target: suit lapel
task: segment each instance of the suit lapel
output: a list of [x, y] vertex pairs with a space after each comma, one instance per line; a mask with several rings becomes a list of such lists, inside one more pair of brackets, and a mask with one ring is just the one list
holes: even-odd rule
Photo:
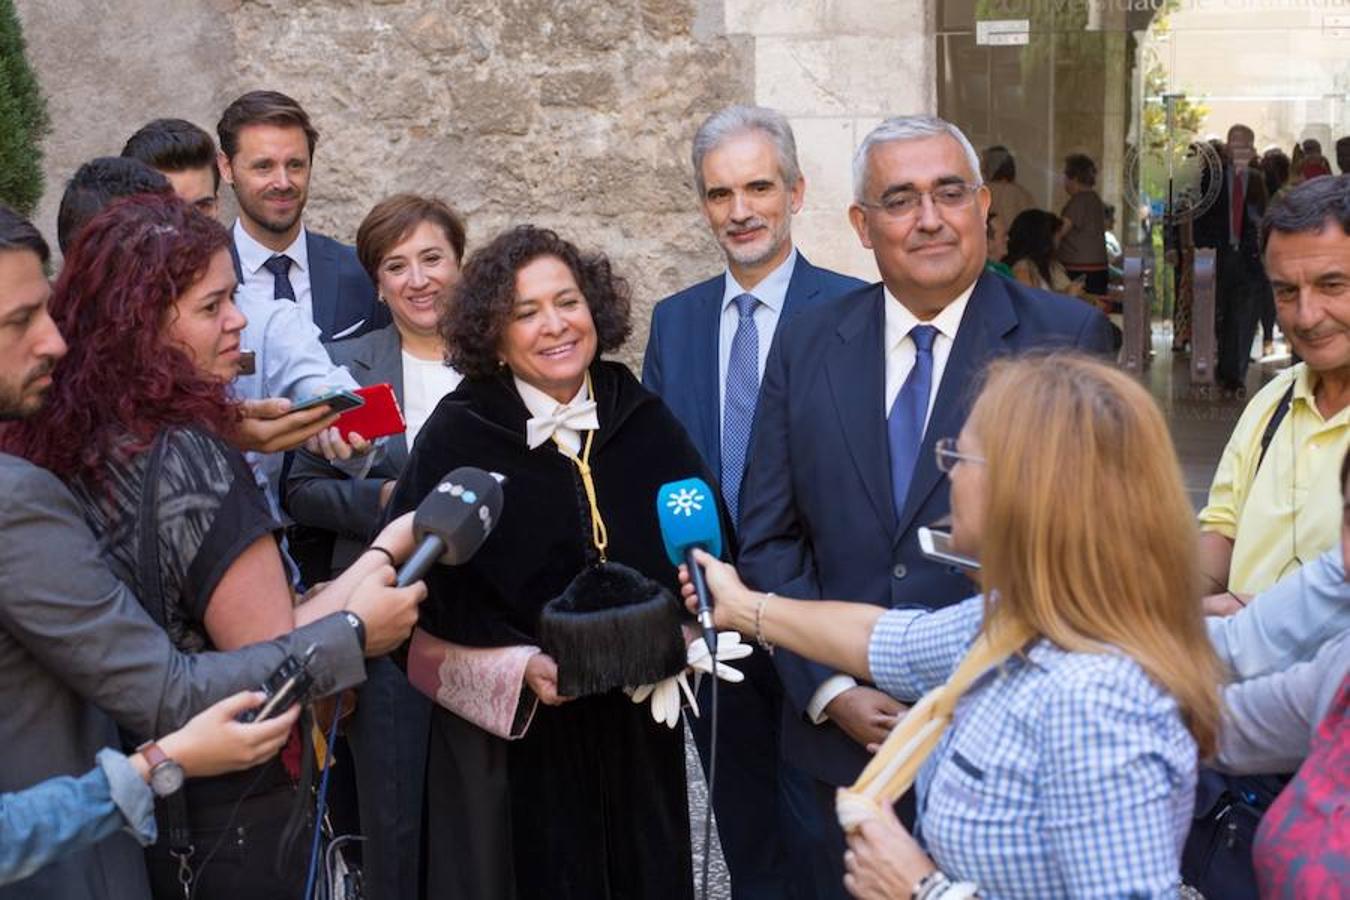
[[[376, 382], [389, 382], [401, 407], [404, 403], [404, 391], [403, 370], [400, 339], [396, 326], [390, 325], [379, 331], [380, 338], [373, 345], [371, 372], [376, 376]], [[394, 471], [401, 471], [406, 461], [409, 450], [406, 431], [391, 437], [385, 449]]]
[[691, 359], [703, 361], [693, 367], [693, 383], [691, 387], [699, 409], [699, 426], [703, 431], [702, 440], [695, 438], [696, 445], [711, 448], [708, 462], [720, 478], [721, 468], [719, 357], [719, 340], [721, 324], [721, 301], [725, 292], [725, 275], [720, 279], [714, 279], [709, 286], [696, 300], [695, 321], [703, 324], [694, 328], [691, 337]]
[[798, 255], [785, 297], [779, 324], [780, 328], [789, 317], [798, 313], [820, 292], [820, 286], [816, 268], [809, 263], [799, 250]]
[[1005, 347], [1004, 336], [1016, 326], [1017, 319], [1010, 300], [997, 277], [986, 273], [980, 277], [968, 303], [947, 361], [921, 445], [909, 491], [893, 537], [896, 542], [909, 530], [919, 510], [944, 476], [937, 469], [934, 450], [937, 439], [958, 435], [974, 397], [973, 390], [983, 366]]
[[325, 340], [329, 340], [337, 328], [338, 292], [337, 266], [328, 251], [327, 242], [320, 240], [318, 236], [307, 230], [306, 237], [311, 293], [311, 304], [313, 318]]
[[827, 377], [844, 438], [873, 508], [888, 534], [895, 529], [895, 515], [891, 498], [890, 473], [884, 404], [885, 367], [883, 292], [878, 284], [867, 299], [850, 309], [838, 326], [839, 340], [828, 347], [825, 365]]
[[237, 283], [242, 286], [244, 278], [241, 261], [238, 249], [233, 237], [233, 231], [231, 231], [231, 239], [228, 246]]

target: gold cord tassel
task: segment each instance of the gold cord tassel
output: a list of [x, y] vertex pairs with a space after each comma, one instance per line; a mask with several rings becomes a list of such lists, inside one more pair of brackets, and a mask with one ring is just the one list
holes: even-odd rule
[[[578, 468], [589, 505], [592, 530], [592, 540], [602, 564], [607, 561], [606, 551], [608, 544], [608, 533], [599, 508], [596, 490], [589, 461], [595, 430], [587, 432], [580, 458], [562, 444], [556, 433], [551, 437], [560, 453], [573, 462]], [[588, 397], [594, 399], [589, 372], [586, 372], [586, 382]]]

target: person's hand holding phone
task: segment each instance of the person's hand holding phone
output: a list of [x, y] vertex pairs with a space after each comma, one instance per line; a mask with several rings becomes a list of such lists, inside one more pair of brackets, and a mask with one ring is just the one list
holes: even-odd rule
[[349, 433], [345, 441], [337, 425], [330, 425], [319, 432], [304, 443], [304, 448], [313, 454], [321, 456], [330, 462], [350, 459], [354, 456], [363, 456], [371, 452], [374, 446], [373, 442], [367, 440], [356, 432]]
[[240, 405], [241, 419], [231, 442], [238, 450], [270, 453], [292, 450], [301, 446], [337, 421], [338, 415], [326, 406], [319, 406], [306, 409], [293, 409], [293, 404], [286, 398], [277, 397], [242, 401]]
[[250, 768], [268, 760], [278, 752], [285, 743], [300, 713], [299, 703], [271, 719], [249, 723], [237, 722], [236, 716], [261, 704], [266, 698], [261, 692], [244, 691], [220, 701], [201, 712], [180, 729], [158, 740], [158, 744], [165, 754], [178, 763], [188, 777], [204, 777]]

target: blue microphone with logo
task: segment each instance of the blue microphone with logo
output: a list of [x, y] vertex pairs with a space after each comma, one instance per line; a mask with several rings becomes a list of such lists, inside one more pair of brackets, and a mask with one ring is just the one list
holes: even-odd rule
[[694, 562], [693, 549], [701, 549], [717, 558], [722, 553], [722, 535], [716, 504], [716, 494], [703, 479], [694, 477], [664, 484], [658, 490], [656, 501], [657, 514], [667, 556], [674, 565], [686, 564], [696, 593], [698, 606], [698, 620], [710, 653], [717, 647], [707, 587], [702, 568]]

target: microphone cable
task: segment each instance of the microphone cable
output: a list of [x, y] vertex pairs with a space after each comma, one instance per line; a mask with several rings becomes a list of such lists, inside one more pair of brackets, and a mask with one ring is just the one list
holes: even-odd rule
[[308, 871], [303, 900], [312, 900], [320, 855], [319, 852], [322, 834], [323, 821], [326, 805], [326, 797], [331, 773], [335, 762], [333, 758], [338, 724], [341, 718], [341, 703], [339, 699], [327, 737], [327, 745], [325, 755], [325, 765], [321, 777], [315, 813], [314, 827]]
[[701, 876], [701, 900], [708, 900], [710, 861], [712, 853], [711, 830], [713, 811], [713, 800], [716, 778], [716, 767], [718, 740], [718, 679], [716, 670], [717, 660], [715, 648], [712, 652], [712, 682], [710, 687], [711, 701], [711, 720], [709, 750], [709, 760], [707, 780], [708, 794], [705, 815], [703, 843], [704, 849]]

